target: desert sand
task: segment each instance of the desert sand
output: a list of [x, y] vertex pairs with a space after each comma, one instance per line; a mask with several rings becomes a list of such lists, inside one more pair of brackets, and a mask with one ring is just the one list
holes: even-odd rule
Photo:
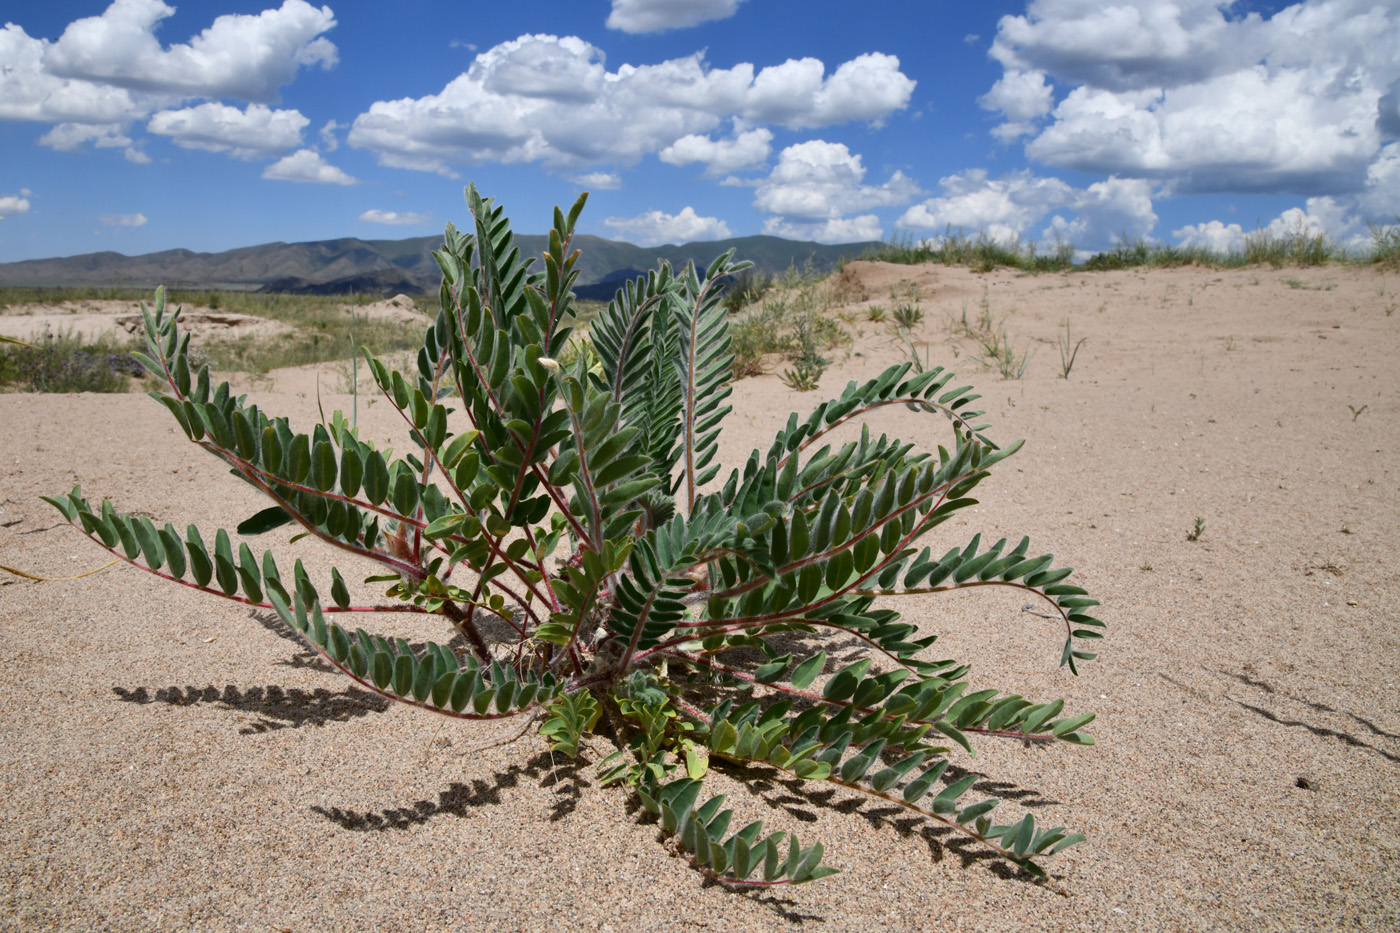
[[[733, 467], [788, 417], [900, 358], [900, 348], [864, 312], [902, 282], [919, 286], [930, 362], [953, 368], [982, 391], [994, 440], [1028, 443], [977, 490], [982, 503], [933, 533], [934, 550], [963, 544], [972, 534], [1030, 536], [1035, 552], [1052, 551], [1102, 603], [1103, 653], [1076, 678], [1057, 666], [1060, 638], [1048, 623], [1022, 613], [1016, 595], [903, 599], [897, 606], [940, 640], [931, 653], [973, 661], [972, 682], [1097, 712], [1095, 748], [988, 742], [956, 762], [988, 775], [976, 790], [1088, 835], [1088, 841], [1044, 862], [1054, 885], [1031, 882], [952, 835], [845, 792], [717, 771], [707, 782], [737, 813], [824, 843], [836, 876], [806, 886], [738, 893], [707, 881], [667, 847], [624, 790], [599, 788], [594, 764], [611, 749], [596, 736], [578, 763], [552, 758], [538, 735], [469, 756], [463, 750], [495, 733], [380, 701], [329, 670], [269, 614], [201, 595], [120, 564], [84, 579], [39, 583], [0, 574], [0, 821], [0, 927], [21, 930], [904, 930], [1379, 930], [1400, 926], [1400, 332], [1400, 273], [1350, 267], [1044, 274], [855, 264], [844, 291], [858, 337], [809, 393], [792, 392], [773, 374], [738, 381], [721, 455]], [[87, 496], [182, 526], [231, 527], [263, 503], [185, 439], [163, 408], [143, 396], [0, 396], [0, 563], [56, 578], [92, 569], [110, 558], [37, 498], [81, 483]], [[983, 370], [948, 325], [985, 301], [1017, 345], [1039, 348], [1021, 381]], [[308, 426], [317, 416], [307, 373], [286, 373], [252, 387], [257, 402]], [[880, 412], [873, 426], [930, 447], [949, 438], [944, 420], [903, 410]], [[271, 534], [253, 544], [325, 574], [321, 549]], [[1066, 317], [1085, 342], [1069, 379], [1061, 379], [1055, 332]], [[360, 421], [375, 437], [398, 437], [390, 406], [360, 398]], [[404, 635], [446, 637], [397, 619]]]

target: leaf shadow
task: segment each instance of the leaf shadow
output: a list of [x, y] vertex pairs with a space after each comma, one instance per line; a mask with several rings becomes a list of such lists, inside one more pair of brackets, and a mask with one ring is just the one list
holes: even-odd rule
[[[1263, 707], [1230, 698], [1237, 705], [1269, 721], [1287, 727], [1302, 728], [1320, 737], [1337, 739], [1349, 746], [1367, 749], [1392, 762], [1400, 763], [1400, 756], [1378, 747], [1346, 731], [1334, 729], [1297, 719], [1289, 719]], [[1316, 711], [1344, 716], [1363, 727], [1374, 736], [1400, 741], [1400, 735], [1386, 731], [1370, 720], [1351, 712], [1341, 710], [1323, 703], [1302, 698], [1277, 689], [1265, 681], [1253, 678], [1245, 674], [1215, 668], [1217, 672], [1270, 695], [1293, 701]]]
[[168, 686], [151, 691], [148, 687], [127, 688], [119, 686], [111, 688], [121, 701], [141, 704], [160, 703], [184, 707], [210, 703], [232, 710], [256, 714], [258, 721], [239, 730], [241, 735], [256, 734], [288, 728], [319, 727], [334, 722], [345, 722], [375, 713], [383, 713], [390, 707], [390, 700], [354, 687], [335, 692], [322, 688], [307, 690], [296, 688], [288, 690], [276, 684], [242, 689], [232, 684], [222, 687]]
[[[980, 863], [1003, 879], [1045, 886], [1045, 881], [1005, 861], [1001, 856], [954, 829], [880, 798], [867, 797], [846, 788], [804, 781], [771, 768], [753, 765], [744, 766], [712, 758], [712, 766], [747, 786], [754, 795], [776, 810], [780, 810], [805, 824], [818, 821], [817, 809], [858, 816], [876, 829], [889, 825], [902, 838], [919, 837], [928, 847], [931, 860], [937, 864], [950, 855], [956, 856], [964, 870]], [[1049, 806], [1058, 802], [1042, 797], [1037, 791], [1021, 789], [1007, 782], [981, 780], [971, 787], [990, 796], [1015, 800], [1023, 807]], [[944, 774], [950, 783], [972, 772], [951, 763]]]
[[501, 791], [517, 787], [522, 777], [538, 780], [540, 787], [556, 789], [555, 801], [551, 808], [549, 822], [558, 822], [573, 813], [585, 789], [592, 784], [582, 776], [583, 762], [578, 759], [558, 759], [545, 751], [524, 764], [513, 765], [487, 779], [477, 778], [466, 783], [454, 781], [433, 800], [420, 800], [398, 807], [390, 807], [376, 811], [360, 811], [336, 807], [312, 806], [312, 811], [347, 830], [360, 832], [373, 831], [404, 830], [439, 817], [465, 817], [478, 808], [502, 804]]

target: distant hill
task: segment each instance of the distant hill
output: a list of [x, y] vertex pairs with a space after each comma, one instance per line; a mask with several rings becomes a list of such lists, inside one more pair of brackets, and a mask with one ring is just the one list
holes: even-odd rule
[[[395, 240], [365, 240], [349, 238], [288, 244], [279, 242], [214, 253], [197, 253], [179, 248], [135, 257], [111, 252], [0, 264], [0, 286], [99, 286], [196, 288], [311, 293], [421, 294], [436, 291], [441, 281], [440, 269], [429, 253], [441, 245], [441, 236]], [[702, 267], [730, 248], [736, 249], [736, 258], [751, 260], [760, 271], [778, 274], [793, 266], [809, 265], [818, 272], [830, 271], [843, 257], [857, 257], [878, 242], [827, 245], [762, 236], [649, 247], [580, 234], [574, 243], [581, 251], [576, 291], [581, 298], [609, 298], [624, 281], [652, 268], [663, 258], [679, 269], [692, 260]], [[547, 236], [516, 236], [516, 243], [526, 255], [539, 255], [547, 246]]]

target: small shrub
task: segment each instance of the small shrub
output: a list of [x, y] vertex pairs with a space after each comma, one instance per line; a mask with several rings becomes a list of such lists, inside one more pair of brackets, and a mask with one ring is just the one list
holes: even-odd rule
[[1383, 267], [1400, 268], [1400, 217], [1395, 224], [1370, 224], [1368, 228], [1371, 236], [1371, 246], [1366, 259], [1371, 263]]
[[782, 378], [785, 384], [798, 391], [810, 391], [817, 388], [821, 377], [830, 362], [818, 352], [817, 341], [810, 316], [798, 320], [796, 333], [800, 354], [795, 358], [793, 368], [784, 371]]
[[131, 389], [132, 378], [145, 375], [144, 368], [121, 343], [110, 337], [90, 342], [70, 332], [55, 333], [46, 330], [44, 336], [32, 338], [29, 345], [7, 341], [0, 345], [0, 386], [45, 393], [93, 392], [102, 393], [121, 393]]
[[[45, 499], [100, 546], [144, 570], [223, 598], [274, 611], [330, 664], [370, 692], [457, 720], [535, 722], [553, 752], [592, 757], [599, 728], [617, 744], [598, 764], [600, 784], [621, 784], [706, 875], [732, 885], [799, 883], [829, 874], [822, 847], [752, 823], [731, 833], [722, 798], [700, 798], [708, 761], [719, 759], [832, 789], [851, 790], [969, 837], [977, 845], [1043, 878], [1036, 860], [1081, 841], [1080, 834], [1042, 825], [1031, 811], [1000, 819], [1000, 798], [964, 799], [981, 776], [949, 763], [971, 753], [973, 739], [1003, 735], [1019, 743], [1092, 745], [1083, 729], [1095, 716], [969, 684], [969, 665], [925, 656], [934, 640], [883, 603], [995, 584], [1042, 603], [1062, 642], [1058, 660], [1076, 673], [1103, 624], [1088, 614], [1097, 603], [1027, 542], [961, 540], [949, 549], [925, 541], [971, 500], [968, 493], [1021, 445], [994, 444], [970, 387], [949, 388], [952, 373], [896, 365], [787, 424], [726, 477], [716, 457], [733, 375], [728, 316], [717, 283], [744, 268], [725, 253], [703, 270], [662, 265], [608, 306], [591, 326], [596, 372], [581, 353], [567, 368], [559, 360], [569, 342], [574, 228], [585, 198], [556, 216], [541, 273], [519, 254], [502, 209], [468, 189], [475, 236], [446, 228], [440, 313], [424, 333], [414, 368], [401, 373], [366, 351], [374, 383], [405, 420], [409, 442], [397, 457], [362, 439], [340, 413], [302, 434], [189, 365], [189, 341], [160, 295], [146, 317], [146, 364], [166, 382], [160, 398], [188, 438], [269, 498], [270, 506], [237, 526], [249, 537], [294, 522], [302, 533], [367, 566], [385, 598], [357, 606], [338, 568], [316, 584], [298, 561], [290, 574], [220, 529], [212, 535], [89, 504], [79, 490]], [[949, 421], [952, 441], [930, 453], [884, 435], [831, 444], [829, 435], [886, 406], [904, 406]], [[378, 611], [440, 618], [464, 648], [429, 641], [421, 648], [341, 626]]]
[[732, 315], [736, 314], [745, 307], [759, 302], [774, 285], [774, 277], [770, 274], [749, 268], [734, 277], [724, 286], [724, 303], [727, 311]]
[[1028, 348], [1018, 352], [1013, 346], [1008, 335], [1003, 327], [998, 333], [986, 335], [982, 342], [983, 352], [982, 362], [989, 367], [997, 370], [1004, 379], [1022, 379], [1036, 352], [1036, 348]]

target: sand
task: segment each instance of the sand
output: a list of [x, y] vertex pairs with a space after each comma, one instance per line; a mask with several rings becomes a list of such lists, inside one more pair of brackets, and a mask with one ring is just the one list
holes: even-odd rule
[[[1400, 924], [1400, 504], [1395, 457], [1400, 448], [1400, 274], [1354, 268], [981, 275], [958, 269], [857, 265], [845, 290], [858, 340], [824, 375], [820, 392], [794, 393], [772, 375], [739, 381], [721, 446], [733, 466], [787, 417], [898, 358], [899, 348], [865, 314], [903, 280], [920, 286], [930, 360], [956, 369], [983, 391], [994, 438], [1028, 443], [978, 490], [982, 504], [934, 534], [936, 548], [961, 544], [973, 533], [1023, 535], [1077, 569], [1109, 626], [1101, 657], [1076, 678], [1057, 667], [1059, 638], [1009, 596], [904, 599], [906, 615], [943, 637], [931, 653], [974, 661], [973, 682], [1097, 711], [1095, 748], [981, 742], [978, 758], [957, 761], [989, 776], [977, 789], [1088, 835], [1089, 841], [1045, 862], [1062, 894], [1010, 872], [955, 837], [844, 792], [722, 772], [709, 779], [738, 812], [823, 843], [839, 875], [807, 886], [741, 894], [707, 882], [664, 844], [623, 790], [599, 788], [594, 766], [609, 744], [595, 738], [578, 765], [551, 759], [538, 735], [470, 756], [463, 749], [495, 733], [382, 702], [325, 668], [271, 617], [117, 566], [85, 579], [37, 584], [0, 574], [0, 820], [0, 927], [27, 930], [633, 930], [716, 929], [1235, 930], [1388, 929]], [[177, 523], [230, 527], [262, 505], [248, 490], [185, 441], [163, 409], [142, 396], [0, 396], [0, 563], [55, 577], [93, 568], [108, 558], [35, 497], [81, 484], [89, 496]], [[1039, 348], [1022, 381], [982, 370], [947, 325], [985, 299], [1016, 345]], [[316, 402], [291, 373], [257, 388], [257, 402], [310, 424]], [[875, 426], [928, 445], [947, 438], [942, 421], [901, 410], [880, 413]], [[1054, 339], [1065, 317], [1085, 342], [1069, 380], [1062, 379]], [[392, 412], [361, 397], [360, 419], [375, 437], [394, 436]], [[302, 554], [315, 574], [328, 566], [317, 548], [272, 536], [285, 565]], [[380, 629], [443, 637], [401, 619]]]
[[[70, 334], [90, 341], [105, 337], [123, 341], [143, 333], [144, 321], [140, 308], [141, 302], [104, 299], [89, 299], [13, 305], [0, 310], [0, 335], [38, 344], [48, 335]], [[240, 337], [264, 339], [292, 332], [292, 326], [276, 320], [200, 306], [182, 306], [181, 324], [197, 340], [212, 338], [225, 340]], [[359, 320], [385, 320], [397, 323], [416, 323], [424, 320], [424, 315], [417, 311], [411, 297], [400, 294], [384, 300], [354, 306], [340, 305], [341, 311], [348, 314], [353, 310]]]

